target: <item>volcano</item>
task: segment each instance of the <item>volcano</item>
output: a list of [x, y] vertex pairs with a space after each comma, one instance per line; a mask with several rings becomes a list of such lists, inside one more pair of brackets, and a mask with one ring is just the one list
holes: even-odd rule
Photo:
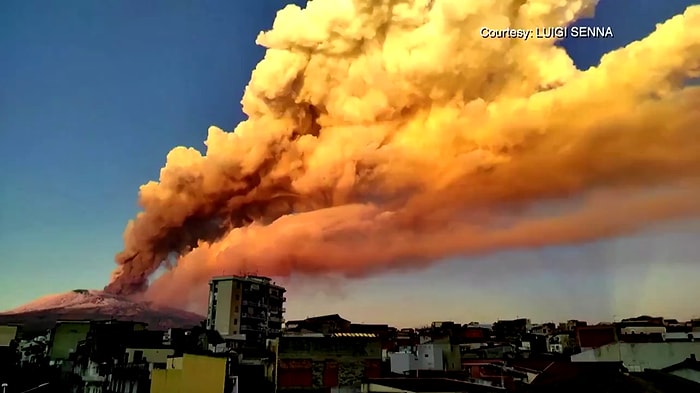
[[0, 314], [0, 324], [11, 323], [22, 324], [25, 332], [30, 333], [40, 332], [53, 327], [58, 320], [104, 320], [135, 321], [148, 323], [148, 329], [189, 328], [200, 324], [204, 317], [187, 311], [135, 300], [97, 290], [78, 289], [64, 293], [45, 296], [24, 305]]

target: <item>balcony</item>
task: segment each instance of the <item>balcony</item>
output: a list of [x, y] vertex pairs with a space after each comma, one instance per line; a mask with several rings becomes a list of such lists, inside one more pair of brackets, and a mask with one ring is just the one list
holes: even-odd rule
[[244, 300], [241, 302], [242, 306], [257, 307], [267, 307], [267, 305], [262, 302], [258, 301], [254, 301]]
[[260, 314], [242, 314], [241, 317], [243, 319], [247, 319], [264, 320], [265, 318], [265, 316]]

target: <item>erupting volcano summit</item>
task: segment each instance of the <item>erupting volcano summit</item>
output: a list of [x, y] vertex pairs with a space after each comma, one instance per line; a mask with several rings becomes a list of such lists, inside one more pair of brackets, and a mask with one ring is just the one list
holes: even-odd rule
[[51, 328], [57, 320], [91, 320], [110, 319], [145, 322], [149, 324], [150, 329], [161, 329], [173, 327], [189, 327], [198, 325], [204, 317], [188, 312], [176, 309], [133, 300], [96, 290], [77, 289], [69, 292], [45, 296], [19, 307], [0, 314], [0, 323], [20, 322], [29, 330], [41, 330]]

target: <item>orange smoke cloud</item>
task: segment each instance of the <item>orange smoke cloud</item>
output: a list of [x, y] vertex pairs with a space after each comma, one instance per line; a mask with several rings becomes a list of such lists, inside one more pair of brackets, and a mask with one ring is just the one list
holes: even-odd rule
[[[212, 275], [250, 270], [269, 275], [342, 273], [354, 277], [388, 269], [422, 266], [448, 256], [493, 252], [506, 249], [576, 243], [633, 232], [661, 221], [700, 214], [700, 151], [700, 88], [685, 87], [685, 80], [698, 76], [700, 61], [700, 6], [694, 6], [659, 26], [650, 36], [604, 56], [598, 67], [579, 72], [564, 50], [548, 39], [513, 40], [480, 38], [479, 28], [562, 26], [591, 13], [596, 1], [465, 1], [313, 0], [303, 9], [290, 5], [278, 13], [272, 30], [259, 35], [257, 42], [269, 49], [256, 68], [241, 103], [248, 118], [229, 134], [213, 126], [209, 131], [206, 156], [182, 146], [170, 151], [159, 180], [140, 187], [140, 202], [144, 210], [125, 228], [125, 248], [117, 257], [118, 268], [106, 290], [126, 294], [146, 290], [148, 279], [174, 251], [181, 255], [177, 264], [152, 284], [146, 296], [188, 302], [191, 288], [203, 288]], [[579, 202], [551, 215], [533, 209], [544, 202], [575, 199]]]

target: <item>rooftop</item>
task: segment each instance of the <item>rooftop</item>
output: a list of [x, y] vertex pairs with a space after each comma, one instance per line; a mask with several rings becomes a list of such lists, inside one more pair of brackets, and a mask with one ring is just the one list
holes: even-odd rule
[[233, 275], [228, 276], [216, 276], [211, 279], [211, 281], [227, 281], [231, 280], [244, 281], [254, 281], [268, 283], [272, 282], [272, 279], [268, 277], [247, 275], [243, 276]]
[[333, 336], [331, 337], [357, 337], [370, 338], [374, 338], [379, 337], [375, 334], [371, 333], [335, 333], [331, 335]]
[[337, 321], [349, 323], [350, 321], [343, 318], [338, 314], [332, 314], [328, 315], [324, 315], [306, 318], [306, 319], [301, 322], [310, 323], [331, 322], [329, 321], [339, 322]]
[[679, 363], [672, 365], [661, 370], [661, 371], [666, 372], [671, 372], [681, 370], [692, 369], [690, 370], [700, 371], [700, 361], [697, 360], [695, 355], [693, 353], [690, 357]]
[[250, 282], [255, 283], [272, 286], [280, 289], [284, 289], [283, 287], [279, 286], [268, 277], [252, 275], [238, 276], [240, 275], [231, 275], [229, 276], [219, 276], [213, 277], [210, 281], [210, 283], [218, 282], [223, 281], [231, 281]]
[[328, 338], [326, 337], [335, 338], [378, 338], [379, 336], [375, 334], [369, 333], [338, 333], [326, 334], [318, 332], [288, 332], [283, 335], [284, 338]]
[[285, 338], [320, 338], [325, 337], [327, 336], [322, 333], [308, 332], [288, 332], [283, 334], [284, 339]]
[[444, 378], [382, 378], [378, 379], [371, 379], [367, 381], [369, 383], [388, 387], [402, 391], [409, 392], [419, 392], [423, 393], [442, 392], [466, 392], [470, 393], [491, 392], [499, 392], [506, 391], [502, 388], [456, 380]]
[[88, 324], [92, 323], [92, 321], [87, 319], [77, 319], [73, 320], [67, 319], [56, 320], [56, 325], [65, 324]]

